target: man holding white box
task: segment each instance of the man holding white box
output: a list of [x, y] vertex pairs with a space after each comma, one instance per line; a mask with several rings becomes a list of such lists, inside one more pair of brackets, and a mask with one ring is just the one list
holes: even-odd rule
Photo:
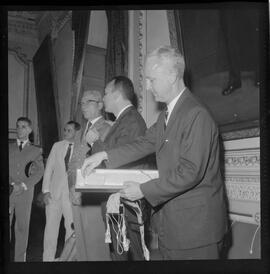
[[227, 229], [227, 216], [225, 200], [225, 188], [220, 173], [219, 150], [219, 134], [217, 126], [207, 109], [199, 101], [185, 86], [183, 80], [185, 65], [183, 56], [176, 50], [168, 46], [162, 46], [148, 55], [145, 66], [146, 82], [147, 90], [151, 91], [157, 101], [166, 103], [167, 107], [159, 116], [157, 122], [148, 130], [144, 136], [138, 138], [133, 142], [111, 150], [106, 150], [86, 159], [82, 168], [83, 174], [88, 174], [104, 160], [108, 168], [114, 168], [137, 160], [155, 151], [159, 174], [159, 178], [151, 180], [143, 184], [128, 181], [125, 186], [120, 192], [122, 197], [132, 201], [144, 198], [151, 204], [155, 212], [153, 217], [157, 221], [159, 250], [163, 259], [170, 260], [219, 259], [224, 235]]

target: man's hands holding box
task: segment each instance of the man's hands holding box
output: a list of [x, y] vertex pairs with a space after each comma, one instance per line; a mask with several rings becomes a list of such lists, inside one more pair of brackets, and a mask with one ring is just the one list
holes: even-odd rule
[[93, 169], [100, 165], [103, 160], [107, 160], [108, 158], [107, 152], [103, 151], [101, 152], [96, 153], [89, 157], [85, 159], [83, 165], [81, 169], [82, 174], [84, 178], [92, 173]]
[[[105, 191], [109, 189], [119, 190], [121, 197], [133, 201], [143, 198], [144, 196], [140, 188], [140, 184], [149, 181], [149, 180], [158, 178], [158, 170], [138, 170], [130, 169], [132, 170], [116, 169], [101, 169], [93, 170], [104, 160], [108, 159], [108, 154], [104, 151], [94, 154], [85, 160], [81, 170], [77, 170], [77, 190], [90, 191], [101, 190]], [[134, 181], [130, 181], [130, 177], [134, 179]]]

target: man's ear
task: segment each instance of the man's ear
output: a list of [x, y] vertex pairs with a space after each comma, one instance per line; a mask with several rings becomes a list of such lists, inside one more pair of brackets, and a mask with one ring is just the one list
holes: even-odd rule
[[179, 74], [175, 71], [170, 71], [169, 78], [170, 83], [173, 84], [176, 82], [178, 75]]
[[28, 135], [31, 134], [32, 130], [33, 131], [31, 127], [29, 125], [28, 130]]
[[101, 110], [103, 109], [104, 103], [100, 101], [99, 103], [98, 101], [98, 109]]

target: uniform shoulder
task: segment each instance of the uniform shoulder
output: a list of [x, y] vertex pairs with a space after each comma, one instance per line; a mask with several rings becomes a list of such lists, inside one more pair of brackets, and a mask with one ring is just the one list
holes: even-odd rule
[[41, 146], [37, 144], [31, 143], [30, 144], [30, 145], [33, 149], [38, 150], [42, 153], [43, 150]]
[[40, 145], [32, 143], [30, 143], [31, 146], [37, 148], [42, 148]]

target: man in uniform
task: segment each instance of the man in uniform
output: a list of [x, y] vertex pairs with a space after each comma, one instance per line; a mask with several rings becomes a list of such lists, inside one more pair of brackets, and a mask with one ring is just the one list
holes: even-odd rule
[[26, 260], [26, 252], [28, 241], [29, 227], [34, 189], [34, 186], [41, 180], [44, 171], [44, 167], [41, 148], [34, 145], [29, 141], [29, 135], [32, 131], [30, 118], [25, 117], [18, 118], [16, 123], [17, 141], [9, 146], [9, 183], [13, 186], [13, 190], [9, 197], [10, 211], [10, 229], [12, 224], [13, 216], [16, 215], [15, 228], [15, 256], [14, 260], [17, 262], [21, 262]]

